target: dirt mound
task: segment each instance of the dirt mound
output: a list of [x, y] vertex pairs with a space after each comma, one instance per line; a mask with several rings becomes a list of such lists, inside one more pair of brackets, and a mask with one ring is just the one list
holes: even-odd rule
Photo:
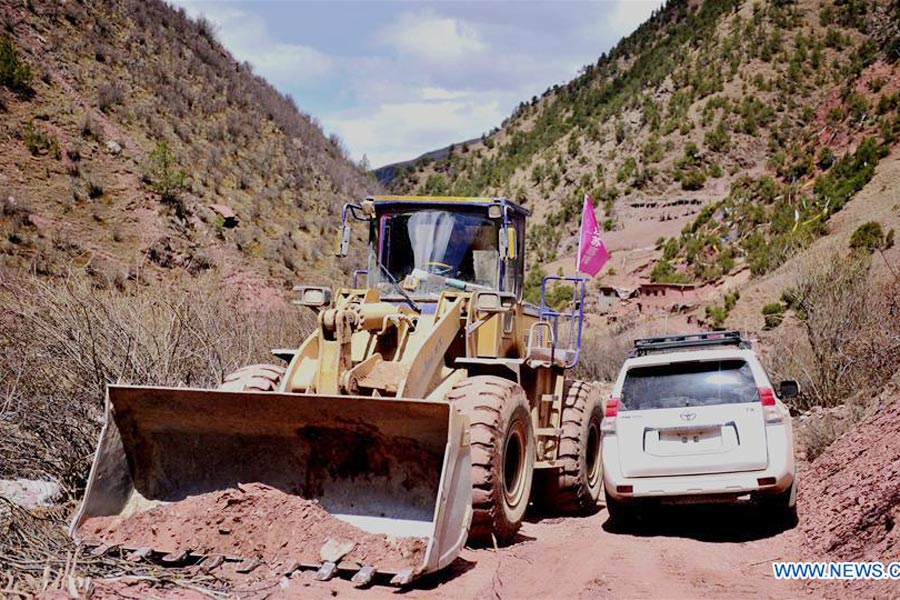
[[409, 567], [416, 571], [423, 561], [427, 538], [396, 538], [368, 533], [334, 517], [314, 501], [304, 499], [261, 484], [240, 484], [235, 488], [188, 497], [183, 501], [159, 506], [128, 517], [115, 516], [90, 518], [82, 526], [80, 532], [85, 540], [119, 544], [129, 547], [149, 546], [157, 550], [170, 552], [188, 550], [200, 553], [269, 560], [297, 561], [301, 563], [319, 563], [325, 560], [338, 560], [339, 548], [351, 548], [340, 560], [375, 566], [380, 571], [395, 572]]
[[[804, 538], [805, 558], [811, 560], [865, 560], [889, 562], [900, 554], [900, 528], [894, 526], [900, 518], [900, 434], [900, 373], [882, 395], [878, 412], [834, 442], [822, 455], [813, 462], [800, 482], [799, 497], [801, 521], [799, 527]], [[862, 582], [852, 584], [854, 588], [867, 586]]]

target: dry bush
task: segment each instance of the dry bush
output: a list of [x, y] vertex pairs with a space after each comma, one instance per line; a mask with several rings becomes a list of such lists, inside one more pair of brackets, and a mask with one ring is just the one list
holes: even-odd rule
[[801, 444], [805, 451], [805, 457], [807, 461], [812, 461], [824, 452], [835, 440], [852, 427], [853, 423], [848, 419], [840, 419], [831, 415], [825, 415], [820, 418], [803, 424], [798, 430]]
[[775, 376], [799, 378], [804, 392], [795, 402], [796, 408], [807, 409], [813, 406], [832, 407], [848, 400], [859, 403], [875, 396], [881, 388], [900, 368], [900, 281], [886, 282], [870, 271], [871, 257], [863, 253], [847, 256], [842, 254], [828, 257], [811, 256], [799, 266], [796, 276], [796, 286], [790, 292], [795, 324], [781, 331], [770, 355], [770, 364]]
[[575, 376], [580, 379], [590, 381], [603, 381], [610, 382], [616, 379], [629, 350], [633, 348], [635, 339], [655, 335], [662, 335], [664, 331], [657, 331], [651, 323], [643, 323], [636, 320], [605, 329], [599, 329], [586, 324], [583, 330], [582, 349], [580, 362], [575, 371]]
[[87, 276], [79, 274], [58, 282], [9, 277], [0, 279], [0, 360], [5, 367], [0, 372], [0, 456], [0, 477], [49, 477], [60, 482], [70, 497], [77, 497], [83, 488], [102, 419], [106, 385], [112, 383], [152, 384], [170, 386], [213, 387], [235, 368], [254, 362], [273, 362], [269, 349], [297, 344], [312, 328], [313, 316], [285, 307], [262, 314], [242, 311], [239, 296], [213, 275], [150, 287], [133, 287], [128, 293], [94, 288]]
[[[228, 583], [190, 567], [170, 566], [163, 570], [151, 562], [129, 561], [117, 556], [91, 556], [83, 547], [72, 544], [66, 532], [66, 522], [72, 506], [60, 505], [44, 509], [26, 510], [0, 497], [0, 572], [0, 598], [83, 598], [108, 597], [103, 589], [94, 585], [95, 579], [113, 579], [127, 576], [143, 582], [158, 597], [177, 590], [191, 590], [197, 594], [217, 598], [231, 597]], [[134, 597], [140, 597], [142, 592], [136, 592]]]
[[614, 381], [629, 349], [631, 348], [633, 340], [629, 337], [622, 335], [617, 336], [594, 333], [591, 328], [585, 328], [583, 335], [581, 357], [580, 362], [575, 373], [577, 378], [590, 381]]
[[115, 82], [111, 83], [107, 82], [100, 85], [97, 92], [98, 104], [99, 109], [104, 112], [109, 112], [112, 108], [121, 104], [124, 99], [125, 91], [121, 85]]
[[855, 425], [873, 414], [876, 407], [874, 402], [858, 402], [827, 409], [815, 408], [801, 419], [795, 430], [796, 439], [805, 451], [805, 459], [810, 462], [823, 453], [835, 440], [846, 432], [851, 430]]

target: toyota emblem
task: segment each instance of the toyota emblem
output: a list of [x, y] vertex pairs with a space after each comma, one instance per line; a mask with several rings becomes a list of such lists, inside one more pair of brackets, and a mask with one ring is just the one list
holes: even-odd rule
[[680, 414], [680, 418], [684, 421], [692, 421], [696, 418], [697, 414], [696, 412], [689, 411], [685, 411], [681, 413]]

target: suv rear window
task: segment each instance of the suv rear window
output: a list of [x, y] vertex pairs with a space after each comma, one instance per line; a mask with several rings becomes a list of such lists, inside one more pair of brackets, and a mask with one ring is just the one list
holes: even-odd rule
[[750, 402], [758, 400], [757, 387], [750, 366], [743, 360], [734, 360], [680, 362], [667, 365], [647, 366], [631, 368], [627, 373], [623, 386], [621, 398], [622, 408], [629, 410], [642, 410]]

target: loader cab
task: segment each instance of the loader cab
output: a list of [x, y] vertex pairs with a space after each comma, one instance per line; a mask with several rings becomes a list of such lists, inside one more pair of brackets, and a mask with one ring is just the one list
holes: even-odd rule
[[389, 299], [400, 294], [398, 286], [417, 301], [436, 301], [444, 290], [453, 289], [466, 291], [495, 290], [514, 293], [517, 298], [521, 298], [524, 267], [524, 232], [527, 210], [506, 199], [382, 196], [369, 198], [362, 205], [368, 214], [369, 230], [367, 287], [379, 290], [383, 298]]

